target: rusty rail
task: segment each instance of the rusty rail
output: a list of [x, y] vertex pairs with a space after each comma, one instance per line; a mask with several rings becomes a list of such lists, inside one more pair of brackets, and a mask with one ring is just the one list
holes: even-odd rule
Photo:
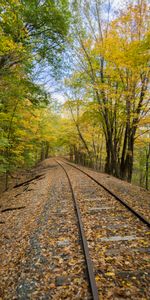
[[76, 199], [74, 193], [71, 181], [69, 176], [65, 168], [59, 161], [55, 160], [62, 168], [64, 171], [67, 177], [69, 184], [72, 196], [74, 203], [75, 210], [77, 215], [78, 222], [80, 235], [81, 239], [82, 245], [83, 250], [86, 263], [88, 276], [89, 280], [89, 283], [93, 300], [99, 300], [98, 289], [96, 285], [95, 277], [94, 275], [93, 264], [90, 257], [89, 253], [88, 244], [85, 235], [82, 221], [79, 207]]
[[76, 166], [71, 163], [64, 161], [63, 162], [68, 165], [69, 165], [78, 170], [89, 177], [91, 179], [105, 190], [116, 199], [122, 204], [137, 217], [144, 223], [149, 227], [150, 227], [150, 221], [143, 216], [143, 215], [138, 212], [132, 207], [123, 199], [119, 196], [117, 195], [106, 187], [106, 186], [101, 183], [92, 176], [83, 170]]

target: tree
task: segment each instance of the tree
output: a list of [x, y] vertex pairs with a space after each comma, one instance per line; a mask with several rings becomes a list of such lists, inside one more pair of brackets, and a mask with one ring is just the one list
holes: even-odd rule
[[[34, 83], [33, 77], [35, 64], [48, 63], [53, 70], [59, 70], [62, 54], [64, 50], [69, 27], [70, 14], [67, 0], [60, 0], [56, 1], [48, 0], [43, 1], [35, 0], [31, 1], [27, 0], [2, 0], [0, 10], [0, 94], [1, 98], [0, 107], [1, 128], [0, 133], [1, 139], [0, 148], [1, 172], [6, 172], [6, 188], [7, 190], [8, 175], [18, 167], [32, 164], [39, 159], [39, 153], [44, 144], [44, 153], [43, 158], [48, 156], [48, 151], [49, 143], [54, 139], [52, 129], [52, 114], [48, 107], [51, 101], [48, 93], [40, 86]], [[38, 136], [35, 139], [33, 132]]]
[[[84, 76], [84, 81], [91, 97], [93, 98], [93, 102], [98, 104], [97, 110], [100, 116], [99, 119], [104, 132], [107, 156], [106, 157], [105, 171], [118, 177], [125, 178], [130, 182], [132, 177], [134, 148], [134, 143], [140, 119], [148, 112], [148, 92], [149, 72], [148, 61], [149, 63], [148, 42], [149, 38], [148, 15], [148, 5], [147, 1], [142, 1], [137, 4], [132, 4], [120, 11], [118, 16], [112, 21], [110, 17], [110, 10], [111, 6], [109, 4], [107, 11], [102, 19], [102, 13], [103, 5], [102, 1], [95, 0], [94, 2], [87, 1], [75, 2], [79, 4], [78, 13], [82, 11], [79, 18], [81, 30], [76, 24], [76, 38], [78, 42], [75, 51], [78, 62], [78, 71], [80, 78]], [[85, 29], [88, 23], [88, 30]]]
[[31, 1], [27, 0], [7, 0], [9, 1], [2, 0], [0, 12], [1, 19], [0, 20], [0, 28], [2, 37], [2, 41], [6, 44], [1, 48], [2, 52], [0, 56], [0, 68], [7, 68], [23, 62], [26, 58], [25, 53], [31, 58], [29, 54], [34, 54], [34, 60], [40, 61], [44, 59], [48, 60], [48, 62], [56, 68], [61, 59], [61, 54], [64, 49], [66, 36], [68, 32], [70, 15], [68, 8], [68, 0], [63, 0], [55, 1], [49, 0], [43, 1], [35, 0]]

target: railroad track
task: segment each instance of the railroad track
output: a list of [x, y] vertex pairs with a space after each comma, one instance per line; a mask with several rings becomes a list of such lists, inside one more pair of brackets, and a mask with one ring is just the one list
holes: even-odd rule
[[[136, 211], [122, 199], [111, 191], [90, 175], [78, 167], [60, 159], [56, 161], [63, 169], [68, 179], [76, 212], [78, 217], [79, 229], [85, 258], [89, 281], [89, 285], [91, 290], [92, 300], [100, 299], [103, 294], [103, 290], [107, 300], [107, 283], [110, 287], [112, 284], [112, 288], [108, 290], [114, 290], [116, 294], [116, 298], [113, 293], [109, 292], [110, 299], [119, 299], [122, 295], [118, 295], [124, 290], [126, 293], [125, 297], [129, 299], [150, 299], [146, 296], [150, 293], [140, 286], [147, 284], [147, 275], [149, 274], [147, 261], [146, 264], [142, 258], [142, 253], [147, 260], [147, 251], [149, 252], [147, 245], [147, 229], [150, 225], [149, 221]], [[96, 190], [97, 185], [101, 190], [105, 191], [105, 195], [102, 202], [100, 198], [92, 199], [85, 197], [85, 184], [75, 196], [74, 190], [80, 182], [81, 175], [92, 181]], [[113, 247], [122, 247], [122, 243], [124, 247], [119, 250], [124, 252], [129, 243], [129, 250], [130, 262], [122, 260], [120, 263], [122, 271], [118, 270], [118, 265], [116, 261], [117, 250], [114, 250], [114, 258], [113, 255]], [[112, 251], [105, 252], [108, 254], [106, 258], [107, 263], [101, 269], [102, 259], [98, 260], [99, 253], [103, 252], [103, 248], [106, 248], [113, 243]], [[113, 223], [111, 226], [104, 216], [109, 216], [108, 211], [109, 211], [115, 207], [115, 212], [113, 215]], [[126, 284], [126, 279], [131, 279], [131, 287], [128, 286], [122, 287], [120, 277], [124, 278]], [[98, 231], [102, 232], [104, 231], [109, 232], [108, 236], [106, 235], [94, 240], [93, 236], [97, 236]], [[116, 235], [112, 234], [115, 230], [126, 234], [124, 235]], [[114, 278], [114, 273], [112, 270], [113, 265], [115, 266], [117, 275]], [[93, 203], [102, 204], [103, 201], [103, 206], [93, 207]], [[137, 233], [141, 233], [141, 237], [137, 237]], [[132, 291], [136, 290], [135, 295], [132, 295]], [[76, 182], [71, 178], [77, 177]], [[120, 217], [121, 223], [119, 226], [118, 221]], [[87, 227], [90, 234], [86, 233]], [[131, 232], [135, 232], [135, 234], [127, 234]], [[92, 187], [87, 191], [90, 193]], [[142, 247], [145, 241], [146, 246]], [[106, 194], [109, 194], [108, 200]], [[134, 263], [134, 259], [136, 259], [136, 263]], [[131, 266], [132, 264], [133, 270], [132, 272]], [[139, 266], [142, 269], [139, 271]], [[128, 257], [127, 253], [124, 255]], [[136, 278], [138, 278], [137, 283], [136, 282]], [[137, 259], [139, 259], [138, 264]], [[103, 278], [105, 279], [103, 283]]]
[[111, 195], [123, 205], [137, 217], [144, 223], [149, 227], [150, 227], [150, 221], [147, 219], [141, 214], [137, 211], [131, 206], [123, 199], [117, 195], [109, 189], [104, 185], [98, 181], [92, 176], [88, 174], [88, 173], [84, 171], [80, 168], [72, 164], [65, 161], [62, 161], [66, 164], [69, 165], [74, 168], [78, 170], [87, 176], [96, 183], [109, 193]]
[[[48, 197], [45, 201], [42, 211], [37, 216], [35, 229], [29, 234], [28, 246], [24, 256], [24, 258], [19, 267], [19, 272], [15, 274], [17, 276], [15, 284], [10, 286], [11, 291], [5, 295], [5, 300], [12, 299], [30, 299], [34, 300], [41, 299], [52, 299], [56, 300], [65, 299], [78, 299], [91, 300], [91, 294], [87, 278], [87, 273], [81, 241], [78, 230], [78, 222], [72, 199], [72, 195], [68, 186], [68, 180], [66, 174], [64, 177], [64, 171], [55, 161], [53, 170], [50, 171], [51, 183]], [[96, 287], [92, 285], [93, 293], [96, 300]], [[90, 259], [87, 252], [85, 248], [86, 256]]]
[[77, 216], [79, 228], [80, 235], [83, 249], [85, 259], [86, 263], [88, 276], [89, 280], [89, 285], [91, 290], [92, 298], [94, 300], [99, 300], [98, 291], [96, 284], [92, 262], [90, 258], [87, 241], [85, 235], [83, 226], [81, 216], [80, 210], [77, 202], [75, 197], [71, 182], [70, 178], [66, 170], [62, 164], [56, 160], [56, 161], [63, 169], [68, 179], [69, 184], [72, 195], [72, 196], [74, 203], [75, 209]]

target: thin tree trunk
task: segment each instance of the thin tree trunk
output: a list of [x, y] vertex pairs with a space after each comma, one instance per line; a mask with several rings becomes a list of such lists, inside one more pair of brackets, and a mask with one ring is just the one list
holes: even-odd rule
[[8, 189], [8, 185], [9, 173], [10, 172], [6, 171], [5, 176], [5, 191], [9, 190]]
[[41, 160], [42, 162], [45, 158], [45, 150], [44, 143], [42, 141], [41, 150]]
[[149, 181], [148, 183], [149, 179], [149, 165], [150, 151], [150, 144], [149, 142], [148, 151], [146, 151], [146, 178], [145, 183], [145, 187], [148, 191], [149, 185]]
[[73, 148], [70, 144], [70, 150], [69, 154], [70, 158], [70, 161], [73, 161]]
[[45, 147], [45, 158], [47, 159], [49, 155], [49, 142], [46, 142]]

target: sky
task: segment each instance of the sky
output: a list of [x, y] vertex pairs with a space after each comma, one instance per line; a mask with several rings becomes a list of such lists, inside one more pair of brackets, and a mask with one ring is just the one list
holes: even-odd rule
[[[63, 75], [62, 78], [59, 80], [55, 80], [53, 76], [52, 78], [52, 71], [49, 65], [47, 64], [43, 65], [43, 66], [36, 64], [35, 67], [35, 73], [34, 71], [35, 77], [35, 82], [36, 82], [44, 87], [51, 95], [53, 99], [59, 102], [60, 102], [60, 104], [64, 103], [65, 99], [64, 95], [63, 94], [64, 87], [63, 82]], [[121, 7], [124, 5], [126, 5], [126, 2], [134, 2], [134, 0], [112, 0], [113, 2], [113, 9], [114, 11], [120, 7]], [[67, 51], [64, 57], [67, 61]], [[64, 77], [65, 75], [65, 66], [64, 68]], [[111, 13], [114, 14], [114, 12]]]

